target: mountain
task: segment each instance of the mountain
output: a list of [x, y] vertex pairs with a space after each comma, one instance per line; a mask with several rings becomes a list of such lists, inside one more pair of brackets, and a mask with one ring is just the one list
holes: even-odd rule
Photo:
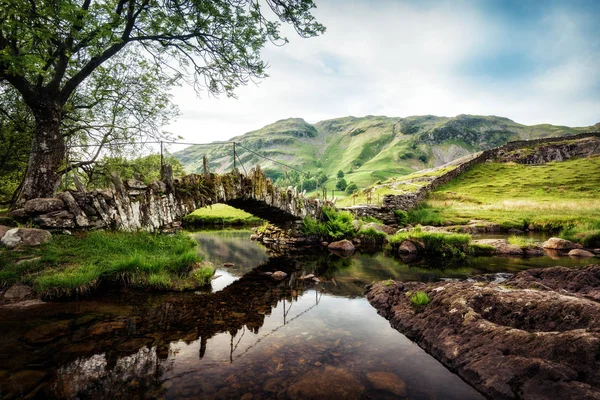
[[403, 118], [376, 116], [338, 118], [310, 124], [299, 117], [281, 120], [257, 130], [235, 137], [228, 141], [190, 147], [174, 154], [182, 163], [188, 172], [200, 172], [202, 168], [202, 156], [207, 155], [211, 171], [221, 172], [233, 169], [233, 142], [237, 142], [236, 149], [239, 159], [246, 169], [258, 164], [274, 178], [281, 178], [285, 168], [277, 162], [314, 174], [321, 171], [334, 183], [337, 171], [342, 170], [347, 181], [356, 183], [360, 187], [365, 187], [377, 181], [431, 167], [442, 165], [459, 157], [516, 140], [566, 135], [595, 130], [595, 127], [574, 127], [543, 125], [526, 126], [503, 117], [491, 116], [460, 115], [452, 118], [426, 115]]

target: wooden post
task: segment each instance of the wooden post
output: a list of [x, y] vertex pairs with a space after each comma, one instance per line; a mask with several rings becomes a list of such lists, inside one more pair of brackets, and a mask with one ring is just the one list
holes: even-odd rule
[[208, 160], [206, 156], [203, 156], [203, 169], [205, 177], [207, 177], [208, 178], [210, 176]]
[[162, 171], [164, 163], [163, 146], [163, 141], [160, 141], [160, 159], [161, 171]]
[[233, 142], [233, 165], [235, 170], [236, 168], [236, 160], [237, 156], [236, 151], [236, 144], [237, 143]]

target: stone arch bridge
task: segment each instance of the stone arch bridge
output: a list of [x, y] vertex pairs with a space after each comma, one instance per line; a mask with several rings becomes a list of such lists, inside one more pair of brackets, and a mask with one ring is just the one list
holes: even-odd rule
[[147, 185], [142, 182], [134, 180], [121, 181], [120, 177], [114, 176], [112, 188], [102, 190], [61, 192], [55, 198], [40, 198], [27, 201], [22, 208], [11, 211], [11, 216], [20, 222], [32, 222], [36, 225], [48, 229], [108, 229], [126, 231], [144, 230], [154, 231], [178, 221], [195, 210], [212, 204], [223, 203], [241, 209], [275, 224], [302, 219], [306, 216], [318, 216], [325, 205], [333, 206], [331, 202], [315, 199], [308, 199], [295, 188], [276, 188], [268, 178], [258, 166], [245, 175], [235, 170], [230, 173], [221, 175], [211, 174], [191, 174], [178, 179], [172, 179], [169, 173], [163, 174], [166, 178]]

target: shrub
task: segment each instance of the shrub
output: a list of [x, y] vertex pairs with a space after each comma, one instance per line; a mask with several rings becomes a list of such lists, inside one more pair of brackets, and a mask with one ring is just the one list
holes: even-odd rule
[[426, 292], [420, 291], [418, 291], [411, 296], [410, 299], [413, 306], [418, 308], [426, 306], [430, 301], [430, 300]]
[[354, 183], [350, 183], [346, 188], [346, 193], [350, 195], [353, 194], [358, 191], [358, 186]]
[[347, 186], [347, 183], [345, 179], [344, 178], [340, 178], [336, 183], [336, 189], [342, 191], [346, 190]]
[[397, 223], [400, 226], [406, 226], [409, 222], [409, 216], [407, 212], [402, 210], [394, 210], [394, 213], [396, 217]]
[[324, 207], [322, 211], [322, 215], [320, 220], [315, 220], [314, 218], [307, 216], [303, 221], [302, 227], [301, 229], [303, 234], [309, 236], [318, 236], [326, 240], [339, 240], [352, 237], [354, 234], [354, 228], [352, 223], [354, 219], [352, 215], [348, 212], [335, 210], [335, 209]]

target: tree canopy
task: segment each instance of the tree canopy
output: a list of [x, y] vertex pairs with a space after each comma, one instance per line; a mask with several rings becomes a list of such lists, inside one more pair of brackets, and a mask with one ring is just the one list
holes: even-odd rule
[[[118, 63], [111, 65], [109, 61], [121, 57], [125, 67], [147, 72], [155, 69], [157, 76], [170, 81], [186, 80], [200, 90], [207, 90], [214, 94], [224, 93], [231, 96], [236, 88], [252, 79], [265, 77], [265, 63], [261, 58], [261, 50], [268, 41], [283, 45], [287, 40], [280, 35], [280, 23], [290, 23], [301, 37], [312, 37], [325, 31], [310, 13], [315, 4], [310, 0], [267, 0], [263, 3], [252, 0], [44, 0], [37, 1], [0, 0], [0, 82], [7, 82], [20, 93], [24, 102], [31, 110], [35, 124], [27, 170], [20, 196], [21, 202], [30, 198], [52, 196], [56, 190], [64, 164], [66, 144], [61, 124], [67, 113], [71, 101], [86, 80], [102, 79], [106, 69], [117, 68]], [[271, 18], [264, 8], [271, 9]]]

